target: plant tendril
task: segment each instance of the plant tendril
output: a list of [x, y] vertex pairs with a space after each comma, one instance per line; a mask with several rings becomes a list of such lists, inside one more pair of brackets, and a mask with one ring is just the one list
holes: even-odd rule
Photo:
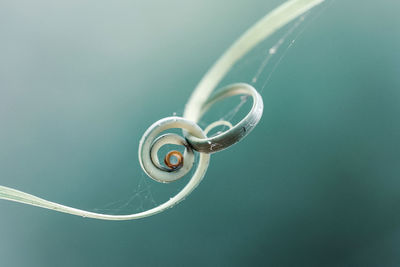
[[[186, 105], [183, 117], [167, 117], [156, 122], [147, 129], [139, 143], [139, 159], [142, 169], [150, 178], [162, 183], [169, 183], [177, 180], [185, 176], [196, 166], [192, 176], [182, 190], [167, 201], [153, 208], [139, 213], [124, 215], [111, 215], [86, 211], [63, 205], [40, 198], [9, 187], [0, 186], [0, 198], [65, 213], [91, 218], [106, 220], [128, 220], [137, 219], [154, 215], [174, 206], [190, 194], [203, 179], [209, 164], [210, 154], [225, 149], [238, 142], [250, 133], [260, 120], [263, 112], [263, 102], [259, 93], [250, 85], [243, 83], [239, 83], [228, 86], [211, 95], [215, 88], [237, 61], [263, 40], [294, 19], [324, 1], [322, 0], [289, 0], [268, 14], [247, 31], [229, 48], [206, 74], [195, 89]], [[221, 100], [235, 95], [244, 95], [251, 96], [253, 100], [253, 105], [251, 110], [240, 122], [235, 125], [223, 120], [214, 122], [203, 130], [197, 124], [207, 110]], [[158, 157], [158, 153], [161, 147], [172, 144], [183, 146], [184, 150], [183, 155], [178, 151], [169, 151], [164, 158], [165, 165], [161, 164]], [[229, 127], [226, 131], [219, 132], [214, 136], [208, 137], [207, 134], [216, 127], [221, 125]], [[163, 133], [167, 130], [175, 128], [183, 129], [183, 136], [171, 133]], [[198, 152], [198, 157], [194, 154]]]

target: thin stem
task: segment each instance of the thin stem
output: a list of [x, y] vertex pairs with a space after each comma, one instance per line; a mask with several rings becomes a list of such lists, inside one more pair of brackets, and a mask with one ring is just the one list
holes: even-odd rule
[[[268, 14], [242, 35], [222, 56], [205, 75], [192, 94], [185, 108], [184, 117], [190, 121], [197, 122], [200, 116], [202, 106], [207, 100], [214, 89], [237, 61], [263, 40], [294, 19], [325, 0], [290, 0], [280, 6]], [[35, 196], [10, 188], [4, 186], [0, 186], [0, 199], [3, 199], [17, 202], [79, 216], [105, 220], [128, 220], [146, 217], [159, 213], [173, 206], [182, 200], [193, 191], [196, 186], [200, 183], [208, 166], [209, 159], [209, 155], [200, 152], [198, 167], [189, 182], [179, 193], [169, 200], [162, 204], [149, 210], [138, 213], [126, 215], [110, 215], [91, 212], [78, 209], [45, 200]]]
[[209, 70], [196, 87], [186, 105], [184, 115], [185, 118], [192, 121], [197, 122], [201, 114], [200, 115], [201, 108], [207, 100], [212, 92], [234, 65], [246, 54], [258, 44], [291, 21], [324, 1], [325, 0], [291, 0], [286, 2], [269, 13], [244, 33], [220, 58]]

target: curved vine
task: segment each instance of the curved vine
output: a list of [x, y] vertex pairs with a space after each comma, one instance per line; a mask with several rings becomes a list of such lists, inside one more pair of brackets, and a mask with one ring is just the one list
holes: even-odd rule
[[[139, 146], [139, 156], [141, 167], [147, 175], [158, 182], [167, 183], [172, 182], [185, 176], [195, 165], [195, 150], [199, 153], [196, 169], [189, 181], [180, 192], [166, 202], [148, 210], [134, 214], [122, 215], [111, 215], [85, 211], [46, 200], [9, 187], [0, 186], [0, 199], [8, 200], [79, 216], [107, 220], [128, 220], [146, 217], [159, 213], [174, 206], [191, 193], [202, 180], [209, 165], [210, 154], [228, 147], [243, 139], [255, 126], [260, 120], [263, 109], [262, 98], [254, 88], [247, 84], [233, 84], [221, 90], [210, 97], [215, 88], [236, 62], [259, 43], [289, 22], [324, 1], [322, 0], [289, 0], [268, 14], [247, 31], [231, 46], [205, 75], [192, 94], [185, 108], [184, 117], [170, 117], [162, 119], [150, 126], [141, 139]], [[222, 99], [236, 94], [243, 94], [250, 95], [253, 99], [253, 107], [246, 117], [234, 126], [227, 121], [218, 121], [211, 124], [203, 131], [197, 124], [205, 112], [213, 105]], [[181, 145], [184, 149], [183, 155], [178, 151], [170, 151], [165, 157], [163, 166], [158, 157], [158, 153], [161, 147], [168, 144]], [[211, 137], [207, 137], [207, 133], [213, 128], [222, 125], [228, 126], [228, 130]], [[178, 128], [184, 131], [183, 136], [170, 133], [163, 134], [167, 129]]]

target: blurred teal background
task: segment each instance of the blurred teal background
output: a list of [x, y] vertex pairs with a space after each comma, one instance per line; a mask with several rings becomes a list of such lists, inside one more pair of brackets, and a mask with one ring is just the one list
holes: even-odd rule
[[[400, 51], [400, 3], [396, 1], [329, 1], [316, 9], [290, 34], [254, 85], [263, 94], [265, 110], [261, 123], [244, 141], [230, 149], [214, 155], [204, 181], [183, 203], [161, 214], [137, 221], [115, 222], [91, 220], [0, 200], [0, 266], [400, 266], [400, 121]], [[87, 0], [55, 1], [1, 0], [0, 9], [0, 183], [50, 200], [85, 209], [116, 214], [137, 212], [160, 203], [177, 192], [184, 183], [161, 185], [145, 177], [140, 168], [137, 156], [139, 139], [150, 124], [175, 112], [179, 115], [197, 82], [227, 47], [251, 25], [283, 1], [279, 0], [191, 1], [176, 0], [168, 1], [101, 1]], [[293, 28], [291, 24], [258, 47], [238, 64], [222, 83], [250, 82], [273, 45]]]

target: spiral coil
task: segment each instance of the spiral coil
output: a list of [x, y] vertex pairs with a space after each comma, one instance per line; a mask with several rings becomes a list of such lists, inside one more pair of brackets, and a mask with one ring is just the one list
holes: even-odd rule
[[[236, 95], [247, 95], [253, 97], [253, 104], [249, 113], [237, 124], [233, 126], [228, 122], [224, 121], [218, 121], [211, 124], [207, 128], [207, 132], [213, 128], [220, 125], [229, 125], [228, 130], [212, 137], [207, 137], [205, 132], [195, 122], [179, 117], [168, 117], [160, 120], [151, 125], [144, 134], [140, 142], [139, 149], [139, 156], [141, 167], [147, 175], [158, 182], [167, 183], [178, 180], [186, 175], [192, 169], [195, 160], [194, 151], [200, 152], [200, 154], [210, 154], [227, 148], [243, 139], [257, 125], [261, 118], [263, 110], [263, 103], [262, 98], [258, 92], [250, 85], [243, 83], [238, 83], [225, 87], [209, 98], [200, 109], [198, 120], [214, 105], [218, 102], [226, 98]], [[161, 147], [168, 145], [181, 145], [185, 148], [183, 156], [178, 152], [180, 163], [172, 167], [162, 165], [158, 157], [158, 153]], [[183, 136], [171, 133], [159, 135], [165, 131], [174, 128], [178, 128], [183, 130]], [[172, 152], [173, 154], [177, 151], [170, 151], [165, 157], [164, 162], [168, 162]]]

